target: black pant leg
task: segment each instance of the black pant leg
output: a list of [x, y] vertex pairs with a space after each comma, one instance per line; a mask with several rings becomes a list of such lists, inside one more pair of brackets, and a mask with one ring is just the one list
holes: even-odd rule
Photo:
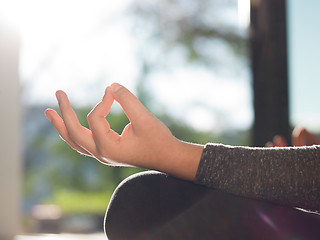
[[171, 219], [187, 209], [200, 199], [204, 195], [209, 192], [208, 188], [175, 178], [162, 173], [151, 171], [139, 173], [132, 176], [123, 181], [116, 189], [110, 201], [105, 218], [105, 230], [109, 239], [139, 239], [141, 235], [147, 232], [153, 231], [163, 225]]
[[231, 239], [305, 239], [320, 239], [320, 216], [299, 211], [295, 209], [266, 202], [244, 198], [233, 195], [185, 181], [157, 172], [144, 172], [130, 177], [121, 183], [115, 191], [108, 208], [105, 220], [105, 229], [109, 240], [126, 239]]

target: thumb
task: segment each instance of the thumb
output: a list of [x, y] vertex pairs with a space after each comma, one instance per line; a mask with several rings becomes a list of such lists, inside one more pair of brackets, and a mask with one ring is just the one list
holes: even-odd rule
[[113, 83], [111, 86], [112, 93], [114, 98], [121, 106], [131, 123], [135, 125], [141, 123], [143, 117], [144, 120], [146, 118], [144, 117], [151, 115], [151, 114], [143, 105], [134, 94], [131, 93], [128, 89], [121, 85], [117, 83]]

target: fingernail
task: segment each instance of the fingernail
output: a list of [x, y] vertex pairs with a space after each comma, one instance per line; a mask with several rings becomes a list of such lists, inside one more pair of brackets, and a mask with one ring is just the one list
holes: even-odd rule
[[56, 92], [56, 97], [59, 103], [61, 100], [61, 95], [59, 91]]
[[109, 94], [110, 90], [110, 86], [108, 86], [105, 91], [105, 95]]
[[111, 86], [111, 87], [114, 92], [118, 90], [123, 86], [117, 83], [113, 83]]
[[50, 122], [52, 122], [52, 117], [47, 113], [47, 109], [45, 112], [45, 115]]
[[105, 90], [105, 92], [102, 98], [102, 102], [105, 98], [106, 100], [106, 98], [110, 93], [110, 87], [108, 86]]

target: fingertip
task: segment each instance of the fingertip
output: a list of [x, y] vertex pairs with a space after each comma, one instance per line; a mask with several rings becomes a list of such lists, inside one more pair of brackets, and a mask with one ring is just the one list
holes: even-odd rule
[[121, 84], [117, 83], [112, 83], [110, 87], [113, 92], [115, 92], [122, 88], [123, 86]]
[[307, 131], [306, 128], [305, 128], [302, 126], [299, 126], [295, 127], [292, 133], [292, 135], [299, 135], [305, 133]]
[[60, 89], [59, 89], [55, 92], [65, 93], [65, 91], [64, 91]]
[[56, 99], [57, 99], [59, 103], [61, 99], [61, 93], [62, 95], [61, 90], [57, 90], [59, 91], [56, 91], [55, 96], [56, 94]]
[[136, 119], [140, 120], [142, 115], [147, 113], [148, 111], [134, 94], [129, 90], [125, 87], [118, 83], [112, 83], [110, 87], [112, 92], [113, 100], [117, 101], [118, 102], [128, 118], [129, 118], [130, 122], [138, 122], [134, 119]]
[[61, 90], [57, 90], [55, 94], [58, 101], [59, 103], [64, 95], [66, 96], [66, 93], [65, 92]]
[[265, 146], [266, 147], [270, 148], [275, 146], [274, 145], [271, 141], [270, 141], [266, 143]]
[[285, 138], [284, 137], [280, 135], [276, 135], [273, 140], [274, 144], [278, 147], [285, 147], [287, 146], [287, 142]]
[[50, 122], [52, 121], [52, 117], [50, 113], [51, 111], [55, 111], [49, 108], [45, 110], [44, 113], [47, 118]]
[[104, 93], [103, 99], [105, 99], [105, 97], [110, 95], [111, 93], [111, 86], [108, 86], [105, 90], [105, 95]]
[[64, 92], [61, 90], [57, 90], [55, 94], [58, 95], [62, 94]]

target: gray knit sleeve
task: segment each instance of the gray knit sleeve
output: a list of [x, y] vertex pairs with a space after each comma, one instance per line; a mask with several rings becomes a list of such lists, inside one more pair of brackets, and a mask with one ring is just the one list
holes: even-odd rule
[[195, 180], [196, 183], [246, 197], [270, 201], [289, 206], [302, 208], [313, 211], [320, 211], [320, 146], [276, 148], [264, 148], [236, 147], [219, 144], [207, 144], [202, 154]]

